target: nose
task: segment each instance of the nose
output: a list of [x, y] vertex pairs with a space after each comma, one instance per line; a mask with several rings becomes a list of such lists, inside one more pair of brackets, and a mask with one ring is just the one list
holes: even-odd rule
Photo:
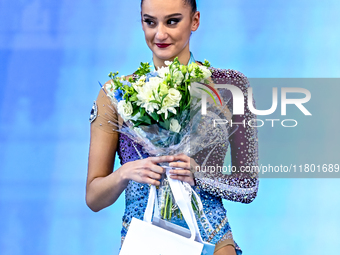
[[162, 41], [166, 40], [168, 36], [166, 27], [164, 25], [160, 24], [159, 24], [157, 28], [157, 31], [155, 37], [158, 41]]

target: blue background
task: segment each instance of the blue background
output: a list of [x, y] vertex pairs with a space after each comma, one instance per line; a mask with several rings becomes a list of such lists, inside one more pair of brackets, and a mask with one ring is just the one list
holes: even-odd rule
[[[119, 70], [121, 74], [131, 74], [141, 61], [150, 61], [151, 53], [146, 45], [140, 24], [139, 1], [87, 0], [18, 0], [0, 0], [0, 250], [0, 254], [12, 255], [31, 254], [57, 255], [80, 254], [117, 254], [120, 243], [121, 218], [124, 210], [124, 195], [113, 205], [95, 214], [85, 205], [85, 188], [89, 139], [89, 112], [99, 90], [98, 81], [106, 82], [108, 72]], [[340, 2], [336, 0], [300, 0], [247, 1], [241, 0], [198, 1], [198, 7], [201, 12], [201, 27], [191, 37], [191, 49], [197, 60], [208, 59], [215, 67], [237, 69], [252, 78], [335, 78], [340, 77], [340, 17]], [[337, 254], [340, 250], [340, 218], [339, 179], [274, 179], [262, 178], [260, 182], [258, 196], [253, 203], [247, 205], [224, 201], [235, 239], [246, 254]], [[291, 133], [283, 129], [259, 129], [260, 145], [260, 162], [277, 164], [301, 162], [311, 164], [316, 159], [321, 163], [339, 163], [340, 141], [338, 132], [339, 120], [338, 86], [323, 88], [322, 84], [309, 87], [314, 100], [310, 105], [315, 114], [298, 129]], [[261, 95], [255, 93], [257, 102], [261, 102]]]

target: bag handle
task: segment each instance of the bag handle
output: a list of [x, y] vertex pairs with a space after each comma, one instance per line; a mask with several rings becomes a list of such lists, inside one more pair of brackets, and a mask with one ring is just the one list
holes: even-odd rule
[[189, 195], [189, 193], [185, 188], [184, 184], [181, 181], [170, 178], [169, 169], [167, 169], [166, 172], [170, 186], [176, 202], [178, 206], [181, 211], [186, 222], [189, 227], [189, 229], [193, 228], [195, 231], [194, 235], [192, 230], [191, 232], [192, 234], [191, 238], [195, 239], [196, 235], [197, 237], [199, 242], [203, 243], [203, 242], [197, 223], [195, 215], [193, 209], [191, 205], [191, 199]]
[[[182, 195], [187, 193], [182, 183], [178, 180], [174, 180], [171, 178], [169, 173], [170, 167], [166, 167], [166, 173], [171, 188], [177, 204], [183, 215], [184, 219], [189, 227], [191, 234], [190, 240], [194, 240], [197, 234], [199, 242], [203, 243], [196, 220], [193, 210], [191, 206], [191, 202], [188, 196]], [[147, 206], [144, 215], [143, 220], [146, 222], [151, 224], [152, 217], [154, 205], [155, 205], [155, 211], [157, 218], [161, 218], [159, 213], [157, 193], [156, 192], [156, 188], [154, 185], [150, 185], [149, 196]], [[132, 141], [132, 143], [134, 148], [141, 159], [143, 159], [143, 157]], [[174, 192], [175, 189], [175, 194]]]
[[[167, 174], [169, 184], [176, 202], [190, 230], [191, 234], [190, 240], [194, 241], [197, 235], [199, 241], [203, 243], [199, 230], [193, 210], [191, 206], [191, 202], [189, 198], [186, 194], [188, 193], [185, 189], [184, 185], [178, 180], [171, 179], [169, 176], [169, 170], [171, 169], [166, 167], [166, 176]], [[144, 221], [150, 223], [151, 223], [152, 214], [154, 213], [160, 218], [158, 206], [158, 201], [156, 191], [156, 187], [151, 184], [147, 206], [144, 215]], [[155, 211], [153, 209], [155, 205]]]

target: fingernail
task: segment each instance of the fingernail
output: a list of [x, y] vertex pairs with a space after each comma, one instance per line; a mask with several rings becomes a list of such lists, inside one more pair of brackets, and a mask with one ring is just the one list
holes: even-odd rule
[[175, 164], [171, 163], [170, 162], [169, 166], [173, 166]]

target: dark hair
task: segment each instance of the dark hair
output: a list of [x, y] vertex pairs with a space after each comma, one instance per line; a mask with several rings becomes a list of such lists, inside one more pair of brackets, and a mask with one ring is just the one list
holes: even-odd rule
[[[191, 6], [192, 10], [193, 14], [194, 13], [197, 11], [197, 7], [196, 0], [182, 0], [186, 3], [184, 4], [189, 4]], [[141, 0], [141, 6], [142, 8], [143, 1], [145, 0]]]

